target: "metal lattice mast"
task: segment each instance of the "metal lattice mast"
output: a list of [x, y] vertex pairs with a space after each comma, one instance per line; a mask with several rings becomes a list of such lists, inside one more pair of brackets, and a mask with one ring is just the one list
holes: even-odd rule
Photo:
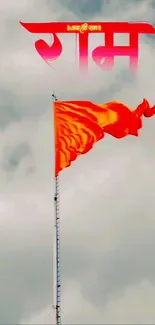
[[[54, 274], [53, 281], [54, 279], [53, 288], [53, 296], [54, 300], [53, 307], [55, 313], [54, 316], [54, 325], [60, 325], [61, 323], [61, 291], [60, 272], [60, 226], [59, 207], [59, 178], [57, 175], [55, 178], [55, 192], [54, 197], [55, 211], [55, 215], [54, 234], [54, 238], [53, 257], [54, 255], [53, 262], [53, 268]], [[52, 93], [53, 101], [57, 100], [56, 96]]]

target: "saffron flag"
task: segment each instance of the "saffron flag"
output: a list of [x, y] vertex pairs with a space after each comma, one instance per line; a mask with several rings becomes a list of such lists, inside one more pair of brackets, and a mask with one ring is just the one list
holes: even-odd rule
[[54, 101], [54, 114], [55, 136], [55, 151], [56, 155], [55, 164], [55, 176], [58, 176], [59, 172], [70, 165], [79, 155], [87, 153], [92, 148], [95, 143], [104, 138], [105, 133], [107, 133], [118, 139], [123, 138], [128, 135], [138, 136], [138, 131], [142, 126], [142, 116], [149, 117], [155, 115], [155, 105], [151, 109], [148, 102], [145, 98], [142, 103], [134, 110], [132, 110], [121, 102], [111, 102], [103, 104], [97, 104], [87, 101]]

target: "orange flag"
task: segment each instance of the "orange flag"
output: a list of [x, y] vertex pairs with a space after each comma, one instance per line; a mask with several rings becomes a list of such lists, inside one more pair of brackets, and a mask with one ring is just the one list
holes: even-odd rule
[[142, 126], [142, 116], [149, 117], [155, 115], [155, 106], [150, 108], [148, 101], [145, 98], [142, 103], [133, 111], [128, 107], [122, 103], [118, 102], [111, 102], [103, 104], [97, 104], [87, 101], [54, 101], [54, 113], [55, 135], [55, 150], [56, 154], [55, 165], [55, 176], [57, 176], [61, 170], [71, 165], [71, 162], [75, 160], [79, 155], [87, 153], [92, 148], [95, 143], [103, 138], [106, 132], [116, 138], [122, 138], [128, 135], [138, 136], [138, 131]]

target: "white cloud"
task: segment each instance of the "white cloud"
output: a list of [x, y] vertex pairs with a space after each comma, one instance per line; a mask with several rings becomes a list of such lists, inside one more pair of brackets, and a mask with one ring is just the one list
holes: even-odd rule
[[[0, 323], [21, 323], [40, 324], [52, 322], [48, 305], [52, 306], [52, 243], [53, 193], [54, 189], [53, 174], [54, 159], [51, 102], [51, 94], [54, 87], [60, 99], [84, 98], [96, 101], [121, 100], [134, 108], [145, 96], [153, 105], [155, 101], [153, 74], [155, 64], [153, 52], [154, 48], [154, 40], [141, 37], [140, 46], [140, 62], [137, 76], [133, 78], [128, 70], [127, 60], [118, 59], [114, 70], [108, 73], [98, 70], [94, 64], [90, 64], [89, 76], [83, 78], [74, 69], [74, 55], [68, 57], [75, 49], [73, 40], [69, 37], [63, 37], [64, 55], [53, 65], [59, 73], [54, 73], [42, 60], [33, 48], [34, 42], [39, 36], [30, 34], [17, 24], [17, 12], [11, 6], [8, 11], [2, 2], [0, 11], [4, 15], [3, 26], [5, 31], [10, 27], [11, 19], [16, 20], [14, 27], [18, 42], [9, 44], [11, 50], [5, 54], [4, 47], [1, 54], [2, 60], [0, 88], [1, 92], [0, 122], [4, 118], [6, 123], [0, 134], [0, 250], [2, 265], [0, 279], [0, 304], [2, 308], [0, 315]], [[64, 323], [129, 323], [153, 324], [155, 317], [152, 305], [154, 301], [154, 268], [153, 251], [155, 234], [154, 165], [155, 159], [154, 148], [155, 144], [154, 135], [155, 119], [144, 120], [144, 128], [140, 132], [140, 138], [130, 137], [120, 141], [107, 136], [86, 155], [80, 158], [69, 168], [63, 171], [60, 176], [61, 196], [61, 221], [63, 308], [65, 316]], [[51, 1], [49, 11], [48, 2], [42, 2], [36, 11], [33, 7], [35, 3], [26, 1], [18, 6], [19, 19], [24, 21], [51, 20], [61, 15], [72, 16], [68, 9], [63, 9]], [[141, 1], [129, 6], [128, 10], [123, 7], [123, 20], [151, 20], [154, 12], [150, 2]], [[122, 20], [122, 10], [117, 11], [113, 2], [97, 20]], [[90, 41], [90, 47], [97, 46], [100, 37]], [[27, 143], [27, 155], [18, 154]], [[117, 41], [123, 41], [118, 37]]]

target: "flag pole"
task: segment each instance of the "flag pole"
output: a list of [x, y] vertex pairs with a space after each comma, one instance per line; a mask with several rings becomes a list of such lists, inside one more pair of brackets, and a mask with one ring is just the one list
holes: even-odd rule
[[[59, 177], [55, 175], [55, 186], [54, 203], [55, 207], [54, 220], [54, 224], [53, 245], [53, 303], [54, 325], [60, 325], [61, 323], [61, 292], [60, 271], [60, 227], [59, 206]], [[57, 98], [53, 92], [52, 96], [53, 100], [53, 104], [57, 100]], [[55, 165], [56, 163], [56, 158], [55, 160]]]

